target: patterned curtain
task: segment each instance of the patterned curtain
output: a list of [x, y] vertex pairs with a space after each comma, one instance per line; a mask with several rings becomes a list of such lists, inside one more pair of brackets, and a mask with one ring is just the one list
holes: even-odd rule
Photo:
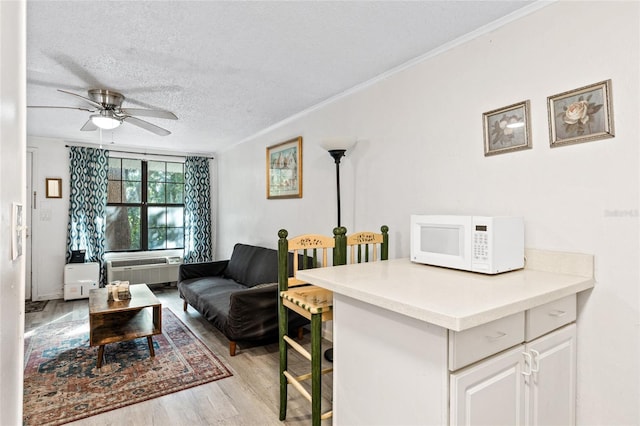
[[107, 150], [81, 147], [70, 147], [70, 201], [66, 259], [69, 263], [72, 250], [86, 249], [85, 262], [99, 262], [100, 268], [100, 287], [106, 285], [106, 274], [104, 269], [105, 237], [105, 217], [106, 219], [108, 159], [109, 154]]
[[209, 159], [200, 157], [185, 157], [185, 195], [184, 199], [185, 209], [185, 237], [184, 262], [189, 263], [212, 261], [211, 224], [210, 184]]

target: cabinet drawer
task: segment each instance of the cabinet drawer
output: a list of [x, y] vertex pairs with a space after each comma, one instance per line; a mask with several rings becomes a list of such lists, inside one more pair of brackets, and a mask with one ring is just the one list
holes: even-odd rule
[[501, 351], [507, 349], [524, 341], [524, 331], [525, 327], [524, 312], [520, 312], [470, 329], [459, 332], [449, 330], [449, 370], [453, 371]]
[[525, 339], [528, 342], [551, 331], [576, 320], [577, 299], [575, 294], [563, 298], [531, 309], [526, 312], [525, 323], [526, 327], [525, 334]]

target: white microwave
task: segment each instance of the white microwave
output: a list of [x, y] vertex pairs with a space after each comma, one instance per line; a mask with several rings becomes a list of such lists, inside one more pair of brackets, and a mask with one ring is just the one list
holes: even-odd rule
[[419, 263], [488, 274], [494, 274], [524, 268], [524, 221], [522, 217], [497, 217], [441, 215], [411, 215], [410, 256], [411, 261]]

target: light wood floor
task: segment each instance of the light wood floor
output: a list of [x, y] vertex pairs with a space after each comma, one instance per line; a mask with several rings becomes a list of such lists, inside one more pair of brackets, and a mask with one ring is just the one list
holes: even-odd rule
[[[146, 425], [196, 426], [203, 425], [307, 425], [311, 422], [310, 405], [296, 390], [289, 386], [287, 421], [279, 422], [278, 344], [248, 348], [240, 347], [235, 357], [230, 357], [228, 351], [228, 340], [207, 321], [202, 318], [191, 306], [185, 314], [175, 286], [151, 286], [163, 305], [174, 312], [233, 372], [231, 377], [84, 419], [70, 424], [75, 426]], [[56, 300], [50, 301], [42, 312], [26, 314], [25, 333], [37, 327], [46, 327], [51, 321], [65, 321], [88, 318], [88, 299], [70, 301]], [[323, 411], [330, 407], [331, 389], [331, 375], [324, 375], [323, 380]], [[289, 350], [290, 361], [300, 373], [308, 371], [308, 362]], [[309, 347], [309, 336], [305, 333], [304, 346]], [[324, 425], [331, 425], [331, 419], [323, 421]], [[330, 342], [324, 342], [323, 346], [329, 347]]]

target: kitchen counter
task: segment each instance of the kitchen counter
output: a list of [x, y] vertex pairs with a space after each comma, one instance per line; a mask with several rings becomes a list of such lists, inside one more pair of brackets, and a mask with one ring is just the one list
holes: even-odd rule
[[532, 250], [526, 250], [527, 264], [525, 269], [494, 275], [486, 275], [413, 263], [408, 259], [396, 259], [385, 261], [305, 270], [297, 273], [298, 278], [360, 301], [455, 331], [461, 331], [574, 294], [593, 287], [593, 257], [589, 255]]
[[[401, 259], [298, 271], [297, 277], [310, 283], [332, 290], [334, 294], [333, 315], [334, 376], [333, 385], [333, 423], [341, 425], [384, 425], [525, 424], [537, 416], [549, 424], [575, 424], [576, 316], [576, 294], [594, 286], [592, 255], [526, 250], [526, 269], [495, 275], [486, 275], [423, 265]], [[526, 370], [535, 356], [536, 362], [535, 380], [528, 378]], [[528, 399], [527, 395], [536, 395], [536, 399]]]

